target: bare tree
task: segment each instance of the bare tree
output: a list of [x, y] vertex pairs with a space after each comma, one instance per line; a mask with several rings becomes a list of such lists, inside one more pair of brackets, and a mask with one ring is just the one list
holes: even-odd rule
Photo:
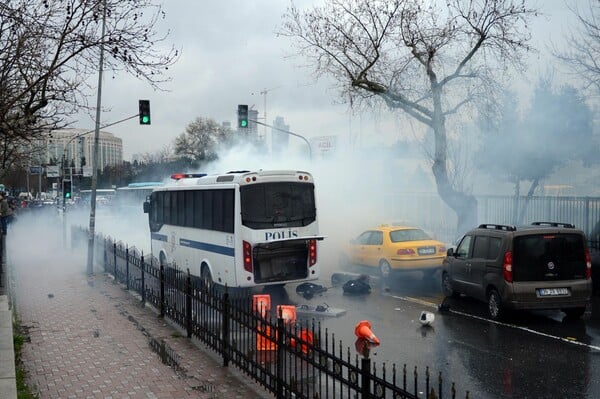
[[146, 152], [140, 155], [140, 162], [145, 164], [156, 163], [166, 163], [170, 161], [174, 158], [174, 154], [171, 145], [167, 144], [160, 149], [154, 152]]
[[508, 66], [521, 66], [521, 51], [528, 49], [527, 19], [536, 12], [519, 0], [471, 1], [466, 0], [430, 1], [426, 6], [422, 0], [326, 0], [325, 6], [302, 12], [292, 5], [284, 16], [284, 24], [280, 33], [294, 38], [300, 53], [309, 58], [318, 75], [330, 75], [336, 79], [343, 94], [352, 100], [380, 98], [392, 109], [399, 109], [433, 130], [432, 168], [439, 195], [457, 213], [459, 234], [476, 223], [476, 198], [453, 187], [448, 165], [447, 119], [473, 100], [478, 94], [490, 94], [490, 87]]
[[[97, 73], [100, 49], [106, 49], [105, 69], [112, 71], [123, 71], [146, 81], [153, 87], [157, 88], [168, 79], [164, 72], [177, 60], [177, 50], [163, 45], [167, 35], [161, 35], [155, 28], [164, 15], [162, 9], [151, 0], [122, 1], [118, 0], [12, 0], [3, 2], [0, 6], [0, 141], [34, 140], [50, 129], [63, 126], [66, 116], [87, 105], [86, 79]], [[101, 28], [105, 14], [106, 29]]]
[[579, 28], [571, 33], [568, 38], [570, 45], [570, 50], [562, 52], [556, 51], [554, 52], [557, 57], [565, 62], [585, 81], [586, 88], [594, 88], [600, 94], [600, 0], [588, 0], [588, 4], [582, 8], [575, 5], [569, 8], [575, 14], [579, 22]]

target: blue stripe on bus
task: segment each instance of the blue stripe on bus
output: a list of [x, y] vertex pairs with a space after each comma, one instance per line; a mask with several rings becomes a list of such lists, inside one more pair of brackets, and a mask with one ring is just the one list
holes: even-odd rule
[[163, 234], [153, 233], [151, 235], [151, 239], [161, 241], [168, 242], [168, 236]]
[[[208, 243], [195, 241], [184, 239], [180, 239], [179, 242], [181, 246], [212, 252], [228, 256], [234, 256], [234, 248], [227, 247]], [[151, 233], [151, 239], [159, 241], [168, 242], [168, 236], [163, 234], [155, 233]]]
[[208, 243], [195, 241], [184, 239], [180, 239], [180, 245], [183, 246], [203, 250], [220, 254], [228, 256], [234, 256], [234, 248], [227, 247]]

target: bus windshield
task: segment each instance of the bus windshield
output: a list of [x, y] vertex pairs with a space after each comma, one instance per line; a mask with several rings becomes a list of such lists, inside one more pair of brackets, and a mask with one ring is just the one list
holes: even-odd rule
[[263, 229], [283, 227], [296, 227], [305, 226], [316, 221], [316, 209], [314, 195], [314, 185], [307, 183], [285, 182], [278, 182], [274, 183], [264, 183], [240, 187], [242, 225], [255, 229]]

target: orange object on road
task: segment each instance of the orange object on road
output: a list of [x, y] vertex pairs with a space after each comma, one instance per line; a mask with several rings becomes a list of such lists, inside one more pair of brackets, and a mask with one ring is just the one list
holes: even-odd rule
[[296, 306], [292, 305], [278, 305], [277, 308], [277, 317], [281, 317], [284, 320], [285, 324], [295, 323], [296, 321]]
[[363, 320], [358, 323], [355, 327], [355, 335], [359, 338], [363, 338], [372, 343], [378, 345], [380, 344], [380, 341], [374, 334], [371, 330], [371, 325], [369, 321]]
[[[256, 342], [256, 351], [266, 351], [275, 350], [277, 347], [275, 341], [275, 334], [272, 334], [271, 327], [266, 323], [261, 322], [257, 325]], [[269, 294], [257, 294], [253, 296], [253, 311], [258, 314], [259, 314], [262, 319], [266, 319], [271, 309], [271, 299]]]
[[[308, 345], [312, 346], [314, 341], [313, 334], [311, 331], [305, 328], [301, 330], [297, 336], [303, 341], [300, 344], [301, 349], [304, 354], [308, 354], [309, 353], [309, 349]], [[292, 348], [296, 348], [296, 340], [297, 339], [293, 338], [290, 340], [290, 344]]]
[[262, 318], [266, 318], [267, 315], [271, 308], [271, 299], [269, 294], [254, 294], [253, 297], [253, 308], [254, 312], [259, 313]]
[[276, 338], [276, 334], [272, 334], [271, 329], [268, 325], [258, 326], [258, 331], [256, 334], [256, 351], [265, 351], [274, 350], [278, 348], [275, 342]]

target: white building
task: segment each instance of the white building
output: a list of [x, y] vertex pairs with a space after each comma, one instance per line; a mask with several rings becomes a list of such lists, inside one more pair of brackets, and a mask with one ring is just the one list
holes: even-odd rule
[[[56, 163], [59, 164], [63, 158], [68, 165], [74, 165], [75, 168], [80, 169], [82, 165], [91, 166], [94, 148], [94, 131], [82, 129], [61, 129], [51, 131], [40, 145], [41, 150], [38, 164], [44, 165]], [[100, 131], [99, 137], [98, 168], [102, 172], [107, 165], [121, 165], [123, 161], [123, 152], [122, 139], [114, 136], [113, 134], [105, 131]]]

